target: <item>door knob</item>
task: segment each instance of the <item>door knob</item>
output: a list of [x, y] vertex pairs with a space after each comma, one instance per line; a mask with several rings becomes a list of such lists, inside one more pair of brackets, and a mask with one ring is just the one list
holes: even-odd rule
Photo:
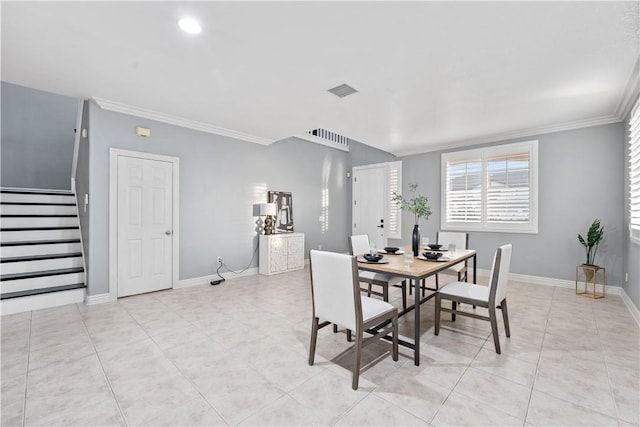
[[168, 230], [166, 231], [165, 232], [166, 235], [171, 235], [172, 233], [172, 231], [170, 230]]

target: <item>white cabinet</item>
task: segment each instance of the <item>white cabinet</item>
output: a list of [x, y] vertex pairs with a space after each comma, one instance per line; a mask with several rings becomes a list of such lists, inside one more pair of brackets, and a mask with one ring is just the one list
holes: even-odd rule
[[260, 235], [259, 263], [259, 274], [270, 275], [300, 269], [304, 267], [304, 233], [282, 233], [283, 234]]

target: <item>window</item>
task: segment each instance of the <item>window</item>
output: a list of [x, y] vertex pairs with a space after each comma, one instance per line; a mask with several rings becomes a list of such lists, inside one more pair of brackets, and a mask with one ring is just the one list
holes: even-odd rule
[[402, 162], [399, 161], [387, 163], [387, 175], [388, 191], [386, 192], [388, 212], [387, 235], [388, 238], [397, 239], [401, 239], [401, 210], [399, 205], [392, 200], [393, 192], [400, 193], [402, 186]]
[[442, 166], [442, 202], [441, 229], [446, 230], [468, 230], [527, 233], [537, 233], [537, 161], [538, 141], [525, 142], [443, 154], [441, 158]]
[[630, 216], [630, 234], [631, 240], [640, 245], [640, 98], [632, 111], [629, 123], [629, 178], [630, 196], [629, 200]]

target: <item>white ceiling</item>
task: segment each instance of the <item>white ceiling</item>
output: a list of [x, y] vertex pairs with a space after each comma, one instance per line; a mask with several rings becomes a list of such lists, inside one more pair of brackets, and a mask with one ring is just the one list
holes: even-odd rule
[[[629, 100], [627, 87], [638, 75], [637, 63], [640, 52], [640, 2], [166, 2], [1, 2], [2, 81], [13, 83], [78, 98], [99, 98], [248, 135], [256, 140], [277, 140], [322, 127], [369, 145], [400, 155], [472, 143], [618, 121]], [[200, 20], [204, 31], [198, 36], [184, 34], [177, 26], [177, 20], [187, 14]], [[360, 92], [341, 99], [326, 91], [345, 82]]]

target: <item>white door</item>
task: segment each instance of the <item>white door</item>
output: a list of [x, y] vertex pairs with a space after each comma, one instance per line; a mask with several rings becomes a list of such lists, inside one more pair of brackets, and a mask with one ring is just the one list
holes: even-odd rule
[[378, 249], [385, 247], [387, 244], [386, 232], [384, 223], [386, 200], [385, 194], [387, 193], [386, 170], [385, 165], [376, 165], [369, 167], [357, 167], [353, 168], [353, 207], [352, 211], [353, 225], [353, 235], [365, 234], [369, 236], [370, 243], [375, 244]]
[[172, 284], [173, 208], [173, 163], [165, 161], [145, 159], [119, 155], [117, 163], [117, 296], [120, 297], [171, 288]]

